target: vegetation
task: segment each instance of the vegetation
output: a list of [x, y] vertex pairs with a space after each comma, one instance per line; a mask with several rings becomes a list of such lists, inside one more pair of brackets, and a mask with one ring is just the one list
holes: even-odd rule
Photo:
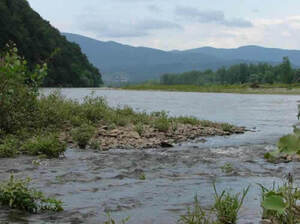
[[92, 148], [99, 149], [102, 142], [96, 139], [98, 128], [114, 129], [118, 127], [129, 126], [141, 136], [144, 134], [145, 127], [153, 129], [158, 132], [165, 132], [176, 131], [179, 124], [194, 125], [200, 125], [204, 127], [218, 127], [218, 129], [229, 131], [234, 127], [227, 124], [219, 124], [207, 121], [200, 121], [192, 117], [183, 117], [173, 118], [168, 116], [167, 112], [157, 112], [150, 114], [143, 112], [135, 112], [131, 107], [117, 108], [110, 108], [102, 97], [87, 96], [81, 103], [75, 100], [67, 99], [61, 96], [59, 92], [55, 92], [47, 96], [43, 96], [39, 95], [38, 86], [42, 83], [43, 79], [47, 74], [47, 65], [36, 66], [34, 70], [29, 69], [26, 60], [18, 55], [18, 51], [14, 45], [5, 53], [0, 56], [0, 89], [0, 157], [11, 157], [21, 154], [44, 156], [49, 158], [58, 157], [63, 154], [66, 148], [66, 143], [72, 141], [76, 143], [80, 148], [84, 148], [89, 144]]
[[[215, 201], [213, 207], [207, 212], [203, 209], [198, 201], [197, 196], [195, 197], [193, 210], [189, 207], [186, 214], [181, 216], [178, 223], [187, 224], [233, 224], [237, 223], [237, 219], [238, 213], [243, 204], [245, 198], [248, 193], [250, 186], [243, 190], [242, 195], [238, 194], [232, 194], [225, 190], [220, 194], [217, 192], [215, 184], [213, 185], [214, 191], [214, 197]], [[212, 218], [216, 215], [216, 221]]]
[[6, 206], [13, 209], [17, 209], [25, 211], [32, 213], [36, 213], [40, 211], [53, 211], [58, 212], [63, 210], [62, 206], [62, 202], [53, 198], [49, 198], [45, 197], [43, 193], [33, 188], [30, 188], [29, 185], [31, 180], [27, 178], [27, 180], [17, 179], [11, 174], [9, 181], [0, 184], [0, 203], [2, 206]]
[[102, 84], [101, 76], [97, 68], [91, 65], [77, 44], [68, 42], [65, 37], [61, 35], [59, 31], [51, 26], [50, 23], [42, 19], [39, 14], [33, 11], [26, 0], [2, 0], [0, 3], [0, 12], [1, 16], [0, 21], [0, 51], [3, 50], [8, 42], [12, 41], [17, 44], [20, 53], [27, 61], [29, 70], [33, 71], [36, 64], [40, 64], [42, 62], [47, 62], [49, 68], [47, 77], [43, 80], [43, 86], [48, 86], [55, 87], [59, 86], [76, 87], [96, 87]]
[[160, 84], [167, 85], [179, 85], [177, 84], [193, 85], [195, 84], [199, 86], [206, 85], [219, 84], [223, 85], [228, 84], [239, 84], [252, 83], [253, 87], [254, 87], [258, 84], [268, 83], [267, 84], [279, 83], [283, 83], [290, 84], [299, 81], [300, 75], [300, 69], [292, 69], [291, 64], [288, 58], [284, 56], [283, 61], [280, 65], [273, 66], [266, 63], [253, 64], [249, 64], [243, 63], [236, 65], [234, 65], [228, 68], [223, 67], [219, 69], [215, 72], [211, 70], [201, 71], [195, 71], [187, 72], [180, 74], [166, 74], [162, 75], [160, 80]]
[[300, 196], [300, 192], [298, 188], [294, 186], [293, 182], [293, 178], [289, 175], [289, 181], [281, 186], [276, 187], [273, 183], [273, 188], [269, 189], [261, 185], [260, 185], [262, 193], [261, 205], [263, 209], [263, 219], [271, 220], [271, 223], [294, 224], [300, 223], [300, 209], [299, 204]]
[[83, 149], [84, 149], [89, 142], [92, 137], [93, 136], [95, 132], [95, 128], [93, 126], [86, 124], [82, 124], [81, 126], [72, 130], [72, 138], [77, 142], [79, 147]]

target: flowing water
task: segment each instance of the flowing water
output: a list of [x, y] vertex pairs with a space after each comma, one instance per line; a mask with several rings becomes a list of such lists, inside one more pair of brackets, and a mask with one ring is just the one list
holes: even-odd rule
[[[0, 159], [0, 180], [6, 179], [12, 171], [18, 177], [31, 176], [34, 186], [44, 191], [48, 195], [55, 196], [64, 201], [65, 212], [54, 214], [48, 214], [30, 215], [15, 211], [0, 209], [0, 223], [103, 223], [106, 219], [105, 212], [110, 212], [112, 216], [118, 220], [129, 216], [131, 224], [150, 223], [163, 224], [176, 223], [179, 217], [193, 201], [193, 197], [197, 194], [202, 205], [208, 207], [213, 203], [212, 183], [216, 182], [218, 190], [229, 189], [233, 192], [239, 192], [251, 183], [251, 188], [240, 214], [239, 223], [259, 223], [261, 214], [258, 182], [270, 187], [274, 181], [280, 182], [288, 172], [293, 172], [297, 180], [300, 176], [300, 167], [299, 163], [279, 164], [270, 164], [264, 161], [263, 156], [267, 151], [275, 149], [278, 138], [285, 134], [292, 132], [292, 126], [297, 123], [297, 106], [300, 96], [284, 95], [253, 95], [198, 93], [107, 90], [97, 89], [62, 89], [62, 94], [69, 98], [81, 100], [92, 92], [96, 96], [104, 96], [110, 105], [114, 107], [128, 105], [139, 111], [155, 111], [166, 110], [171, 116], [190, 115], [201, 119], [225, 122], [247, 127], [250, 131], [244, 134], [226, 137], [215, 137], [207, 138], [207, 142], [194, 141], [181, 144], [169, 149], [125, 150], [114, 149], [107, 152], [95, 152], [88, 150], [68, 149], [63, 159], [43, 160], [40, 166], [36, 166], [31, 162], [37, 158], [23, 156], [12, 159]], [[222, 172], [221, 167], [226, 163], [231, 163], [235, 172], [228, 174]], [[141, 173], [145, 173], [146, 180], [140, 180]], [[52, 89], [43, 89], [44, 93], [48, 94]]]

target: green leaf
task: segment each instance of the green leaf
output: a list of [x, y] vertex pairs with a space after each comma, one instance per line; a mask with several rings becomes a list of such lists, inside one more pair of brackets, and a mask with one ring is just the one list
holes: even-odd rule
[[284, 200], [284, 198], [280, 195], [279, 195], [274, 192], [268, 192], [270, 193], [266, 194], [264, 199], [262, 203], [263, 208], [268, 209], [266, 210], [271, 210], [276, 211], [281, 213], [284, 212], [287, 205]]

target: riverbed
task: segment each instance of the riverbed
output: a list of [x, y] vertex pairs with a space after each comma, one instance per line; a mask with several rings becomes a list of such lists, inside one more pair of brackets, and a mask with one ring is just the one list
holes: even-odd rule
[[[57, 214], [50, 214], [30, 215], [14, 211], [0, 210], [0, 222], [18, 223], [101, 223], [106, 220], [105, 212], [110, 212], [112, 216], [118, 220], [129, 217], [132, 224], [149, 223], [161, 224], [175, 223], [179, 217], [193, 201], [194, 197], [197, 193], [200, 203], [205, 207], [209, 207], [213, 201], [212, 183], [216, 182], [217, 190], [230, 189], [234, 192], [239, 192], [251, 183], [251, 188], [240, 214], [239, 223], [259, 223], [261, 214], [258, 182], [271, 187], [273, 181], [282, 181], [287, 172], [292, 172], [298, 180], [300, 173], [300, 167], [299, 163], [279, 164], [271, 164], [264, 161], [263, 156], [266, 152], [275, 149], [277, 140], [283, 135], [292, 132], [292, 126], [297, 123], [297, 106], [300, 96], [288, 95], [256, 95], [200, 93], [167, 92], [110, 90], [94, 89], [61, 89], [61, 93], [66, 97], [79, 100], [92, 93], [96, 96], [103, 96], [111, 106], [118, 107], [128, 105], [139, 111], [151, 112], [165, 110], [172, 116], [186, 115], [218, 122], [226, 122], [239, 126], [245, 126], [249, 131], [242, 135], [237, 135], [226, 137], [208, 137], [206, 142], [195, 140], [167, 149], [128, 150], [114, 149], [107, 152], [95, 152], [91, 150], [68, 149], [63, 159], [41, 160], [39, 165], [31, 162], [38, 158], [23, 156], [11, 159], [0, 159], [0, 180], [6, 179], [12, 171], [18, 177], [31, 176], [34, 186], [42, 190], [48, 195], [55, 196], [64, 202], [65, 211]], [[232, 164], [233, 172], [227, 174], [222, 171], [221, 167], [227, 163]], [[47, 94], [53, 89], [42, 89], [43, 93]], [[146, 175], [146, 180], [140, 180], [141, 173]]]

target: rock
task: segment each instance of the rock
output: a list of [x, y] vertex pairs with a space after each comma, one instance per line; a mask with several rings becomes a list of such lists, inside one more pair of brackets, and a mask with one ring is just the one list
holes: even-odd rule
[[164, 141], [163, 140], [160, 144], [161, 147], [164, 148], [170, 148], [174, 146], [168, 142]]
[[198, 140], [197, 141], [197, 142], [202, 143], [208, 142], [207, 141], [207, 140], [203, 138], [202, 138]]

